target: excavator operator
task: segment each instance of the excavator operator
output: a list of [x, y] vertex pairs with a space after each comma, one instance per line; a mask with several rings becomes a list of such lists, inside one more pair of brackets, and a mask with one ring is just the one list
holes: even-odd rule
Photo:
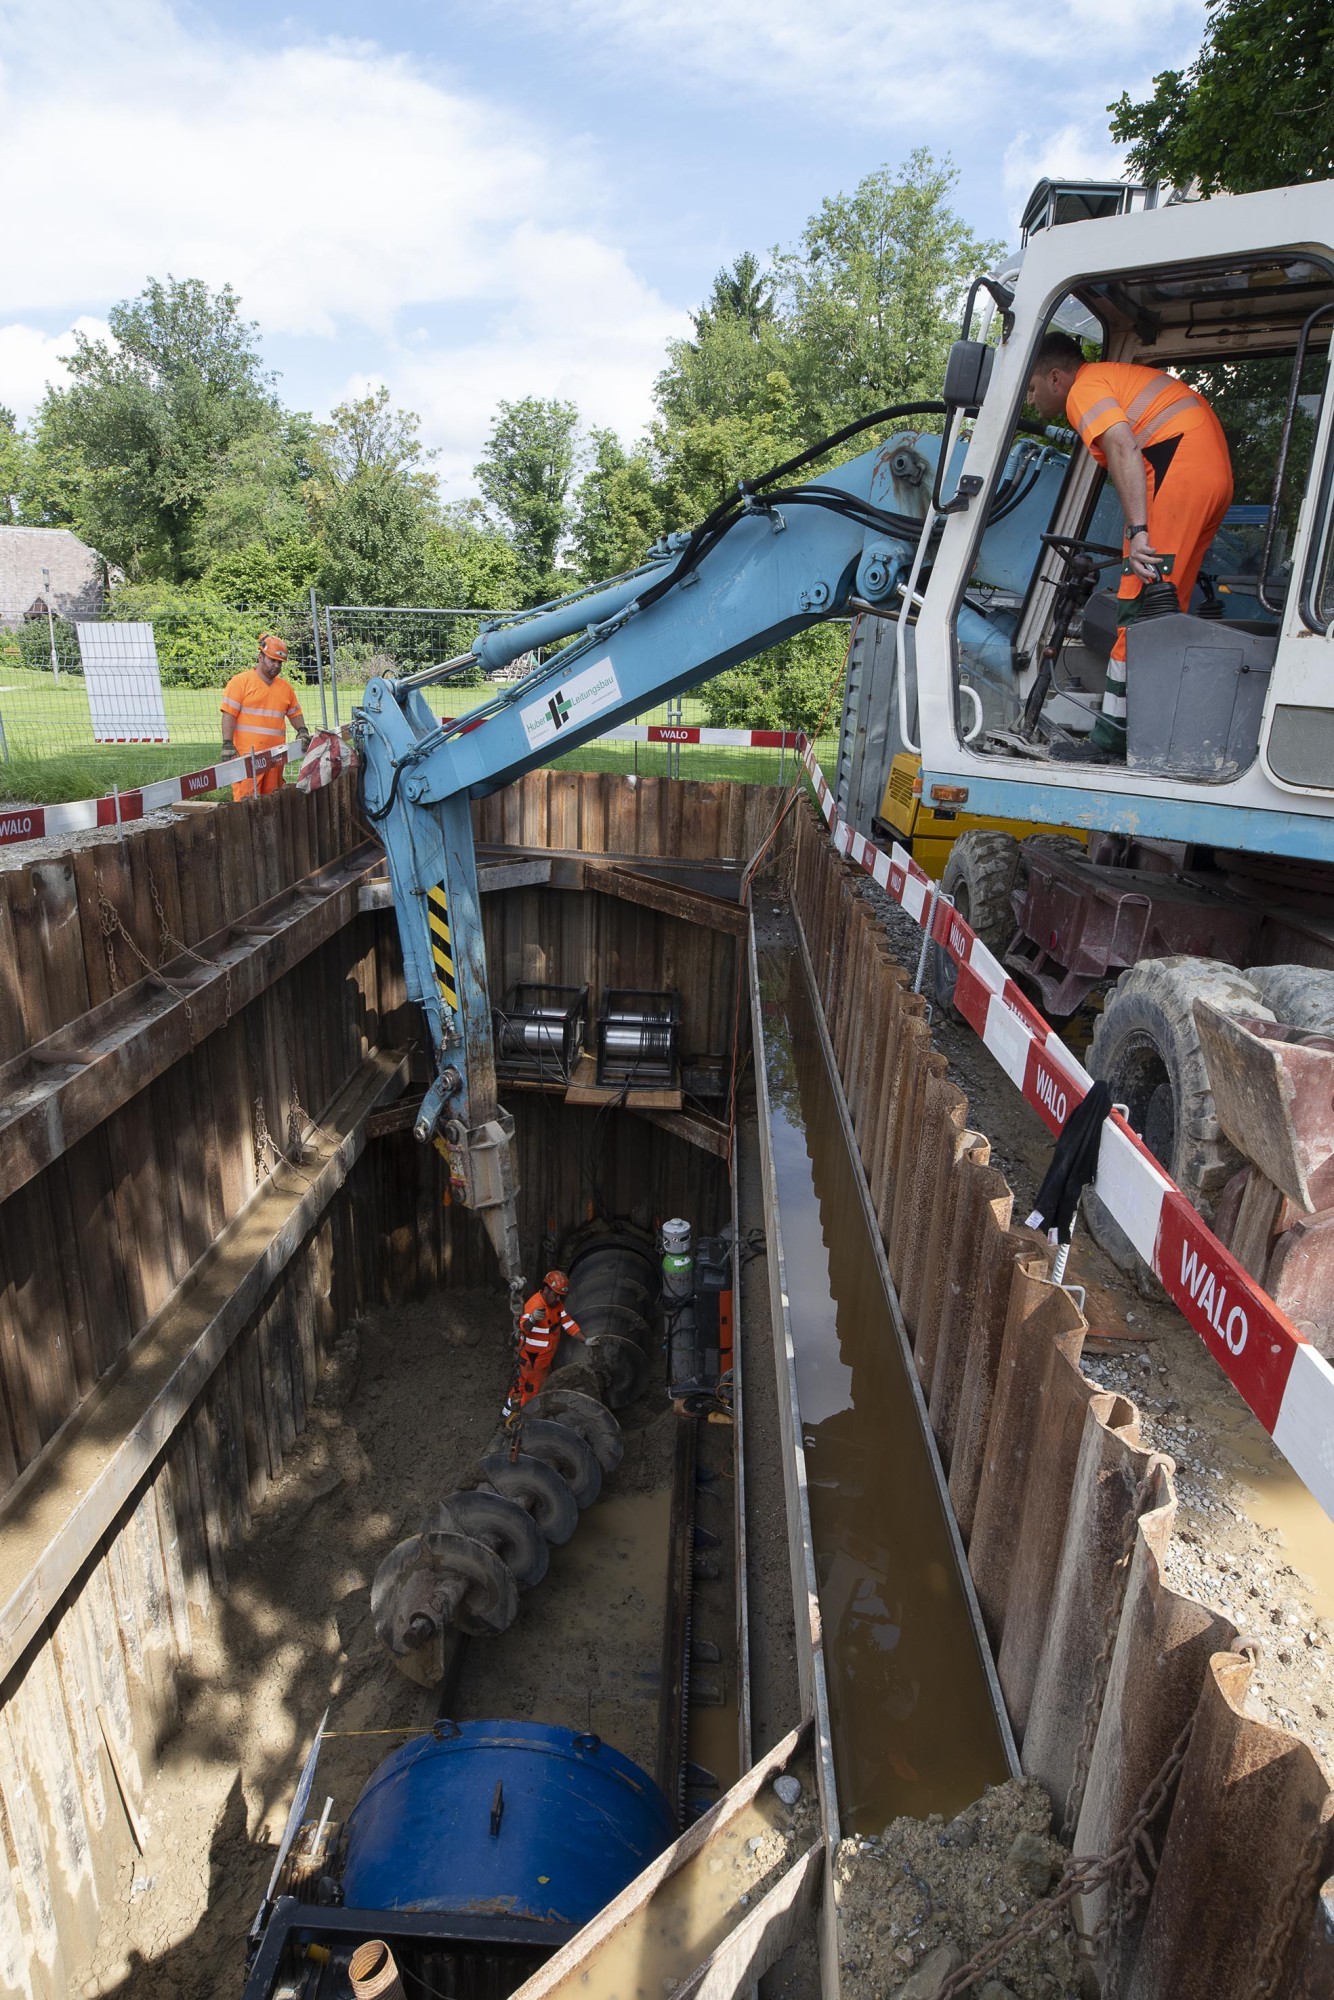
[[1142, 365], [1086, 361], [1080, 344], [1069, 334], [1053, 329], [1038, 346], [1027, 397], [1046, 422], [1065, 417], [1096, 461], [1107, 469], [1124, 510], [1127, 569], [1119, 585], [1120, 614], [1117, 637], [1110, 656], [1101, 712], [1086, 743], [1054, 743], [1051, 754], [1067, 761], [1115, 762], [1124, 759], [1126, 747], [1126, 626], [1138, 614], [1143, 587], [1162, 578], [1164, 558], [1173, 557], [1169, 578], [1182, 611], [1188, 608], [1200, 565], [1234, 496], [1228, 441], [1213, 410], [1200, 394], [1172, 374]]
[[565, 1309], [564, 1301], [569, 1289], [569, 1279], [563, 1271], [553, 1269], [547, 1273], [538, 1291], [529, 1298], [518, 1321], [515, 1381], [502, 1409], [502, 1417], [507, 1420], [538, 1394], [554, 1361], [562, 1338], [582, 1339], [581, 1329]]

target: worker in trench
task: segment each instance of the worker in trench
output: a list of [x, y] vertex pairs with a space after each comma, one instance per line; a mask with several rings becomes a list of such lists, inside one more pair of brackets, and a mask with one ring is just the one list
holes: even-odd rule
[[[309, 734], [295, 690], [280, 670], [289, 656], [286, 643], [274, 634], [260, 635], [256, 665], [234, 675], [228, 682], [221, 701], [223, 747], [228, 756], [283, 749], [290, 721], [303, 753], [309, 746]], [[284, 765], [276, 760], [257, 773], [253, 782], [248, 778], [232, 785], [233, 800], [276, 791], [282, 786]]]
[[1101, 711], [1086, 743], [1054, 743], [1051, 754], [1067, 761], [1122, 761], [1126, 753], [1126, 627], [1138, 613], [1144, 586], [1159, 580], [1170, 555], [1169, 579], [1181, 609], [1186, 611], [1204, 557], [1233, 498], [1230, 451], [1220, 422], [1205, 398], [1174, 375], [1148, 366], [1085, 360], [1081, 344], [1065, 332], [1049, 331], [1038, 348], [1028, 388], [1028, 400], [1045, 421], [1067, 420], [1097, 463], [1107, 469], [1124, 510], [1127, 566], [1119, 585], [1120, 613], [1116, 640], [1111, 652]]
[[507, 1421], [539, 1393], [554, 1362], [562, 1339], [583, 1340], [580, 1328], [567, 1311], [564, 1302], [569, 1289], [569, 1279], [563, 1271], [553, 1269], [547, 1273], [538, 1291], [529, 1298], [517, 1323], [517, 1351], [514, 1383], [502, 1409], [502, 1417]]

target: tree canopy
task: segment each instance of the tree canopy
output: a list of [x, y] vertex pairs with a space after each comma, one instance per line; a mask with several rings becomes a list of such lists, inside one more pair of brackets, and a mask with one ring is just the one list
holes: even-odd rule
[[[282, 405], [234, 291], [168, 277], [111, 310], [109, 340], [76, 337], [68, 387], [49, 391], [28, 434], [0, 409], [0, 490], [12, 519], [72, 526], [127, 574], [126, 602], [146, 603], [155, 591], [216, 606], [277, 605], [314, 587], [333, 603], [516, 609], [635, 567], [664, 531], [692, 526], [735, 486], [859, 414], [936, 390], [966, 283], [995, 253], [954, 212], [955, 169], [921, 151], [823, 202], [789, 249], [740, 252], [718, 273], [692, 321], [692, 336], [669, 346], [646, 433], [635, 440], [583, 423], [573, 402], [533, 396], [498, 403], [475, 471], [477, 498], [444, 499], [417, 417], [380, 384], [337, 405], [325, 423]], [[718, 721], [814, 723], [841, 662], [841, 629], [804, 634], [715, 682], [710, 695]]]
[[1187, 71], [1168, 70], [1155, 76], [1152, 96], [1136, 104], [1126, 92], [1110, 107], [1112, 137], [1128, 145], [1127, 166], [1140, 180], [1187, 187], [1197, 181], [1202, 194], [1247, 192], [1334, 176], [1334, 10], [1327, 0], [1210, 0], [1205, 40], [1195, 61]]

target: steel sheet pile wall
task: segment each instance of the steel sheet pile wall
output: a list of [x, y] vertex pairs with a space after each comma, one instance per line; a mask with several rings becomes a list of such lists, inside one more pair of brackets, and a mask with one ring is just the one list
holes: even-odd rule
[[[435, 1157], [405, 1134], [368, 1141], [369, 1113], [404, 1087], [419, 1023], [405, 1001], [392, 915], [358, 911], [358, 892], [383, 861], [358, 821], [348, 779], [307, 798], [292, 787], [261, 801], [198, 806], [171, 823], [0, 871], [0, 1994], [60, 1995], [91, 1948], [143, 1791], [175, 1712], [177, 1670], [191, 1652], [191, 1622], [226, 1585], [227, 1561], [302, 1427], [327, 1346], [363, 1304], [448, 1282], [492, 1282], [495, 1270], [475, 1217], [442, 1209]], [[542, 772], [475, 809], [479, 837], [590, 853], [742, 861], [761, 840], [774, 804], [768, 789]], [[616, 981], [689, 987], [692, 1033], [711, 1047], [729, 1015], [732, 941], [610, 898], [512, 890], [486, 899], [493, 980], [578, 975], [579, 954], [605, 954]], [[565, 1106], [533, 1098], [516, 1105], [530, 1230], [579, 1218], [581, 1190], [560, 1135]], [[646, 1190], [652, 1175], [686, 1211], [682, 1141], [647, 1125], [604, 1146], [606, 1172]], [[715, 1195], [721, 1163], [690, 1154]], [[555, 923], [560, 940], [549, 962], [542, 939]]]
[[[346, 782], [308, 798], [292, 789], [260, 802], [204, 808], [174, 823], [0, 872], [0, 1490], [0, 1991], [57, 1995], [92, 1942], [147, 1778], [175, 1713], [177, 1668], [191, 1653], [191, 1620], [226, 1583], [226, 1562], [304, 1421], [326, 1344], [357, 1307], [372, 1261], [356, 1203], [338, 1198], [358, 1151], [347, 1143], [389, 1070], [380, 1057], [374, 919], [356, 917], [356, 881], [373, 866]], [[295, 1173], [278, 1155], [301, 1144]]]
[[888, 946], [862, 872], [837, 858], [814, 813], [798, 814], [792, 889], [945, 1470], [1025, 1769], [1041, 1779], [1077, 1855], [1113, 1852], [1143, 1799], [1159, 1800], [1127, 1880], [1143, 1892], [1087, 1896], [1083, 1912], [1104, 1992], [1130, 2000], [1230, 2000], [1327, 1995], [1334, 1987], [1334, 1948], [1321, 1915], [1319, 1888], [1334, 1866], [1334, 1799], [1312, 1750], [1291, 1733], [1250, 1719], [1242, 1708], [1251, 1670], [1227, 1618], [1168, 1589], [1160, 1571], [1176, 1508], [1170, 1461], [1140, 1445], [1136, 1408], [1081, 1374], [1084, 1321], [1069, 1293], [1051, 1283], [1046, 1245], [1013, 1221], [1013, 1196], [932, 1043], [924, 1004]]

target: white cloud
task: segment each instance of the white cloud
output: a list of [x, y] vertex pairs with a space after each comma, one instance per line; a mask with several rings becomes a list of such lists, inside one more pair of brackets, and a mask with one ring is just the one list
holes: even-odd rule
[[[0, 401], [20, 396], [4, 386], [11, 357], [16, 385], [44, 364], [29, 323], [136, 293], [150, 272], [231, 282], [265, 334], [332, 340], [352, 330], [383, 344], [385, 375], [399, 400], [420, 396], [429, 432], [470, 465], [495, 399], [567, 384], [594, 419], [633, 429], [644, 420], [664, 341], [682, 321], [598, 231], [600, 192], [577, 147], [558, 150], [545, 134], [423, 65], [360, 42], [241, 44], [177, 15], [166, 0], [114, 0], [102, 9], [80, 0], [0, 0], [0, 181], [10, 190], [0, 304]], [[468, 324], [457, 350], [422, 340], [422, 321], [443, 310]]]
[[68, 378], [62, 357], [73, 351], [75, 332], [81, 332], [93, 340], [107, 337], [105, 321], [82, 315], [65, 331], [52, 336], [21, 322], [0, 326], [0, 402], [13, 409], [22, 423], [28, 421], [49, 386], [62, 386]]
[[[873, 126], [885, 135], [885, 151], [904, 153], [925, 138], [938, 147], [979, 119], [998, 126], [1022, 116], [1032, 97], [1065, 95], [1092, 64], [1100, 77], [1113, 74], [1105, 52], [1111, 29], [1105, 0], [968, 0], [884, 0], [873, 8], [858, 0], [692, 0], [563, 0], [471, 0], [475, 11], [493, 15], [498, 4], [566, 37], [580, 34], [593, 60], [620, 74], [629, 59], [655, 74], [731, 99], [741, 89], [752, 102], [765, 93]], [[1205, 0], [1146, 0], [1114, 17], [1115, 74], [1164, 67], [1198, 45]]]
[[1045, 131], [1020, 130], [1005, 151], [1003, 169], [1005, 195], [1012, 222], [1017, 225], [1028, 196], [1041, 178], [1120, 180], [1123, 170], [1124, 150], [1098, 134], [1095, 126], [1070, 123]]

